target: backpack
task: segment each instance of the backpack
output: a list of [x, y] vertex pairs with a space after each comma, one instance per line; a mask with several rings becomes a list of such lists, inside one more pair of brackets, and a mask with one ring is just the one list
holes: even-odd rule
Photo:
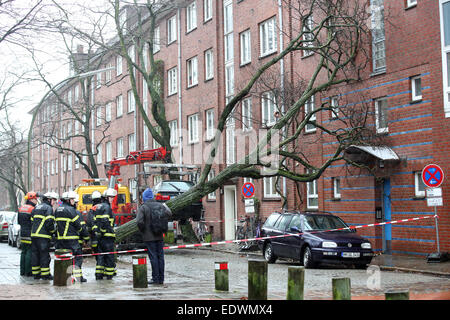
[[150, 207], [150, 215], [151, 219], [150, 224], [150, 229], [154, 235], [160, 235], [167, 232], [168, 230], [168, 216], [166, 215], [164, 207], [160, 204], [156, 203]]

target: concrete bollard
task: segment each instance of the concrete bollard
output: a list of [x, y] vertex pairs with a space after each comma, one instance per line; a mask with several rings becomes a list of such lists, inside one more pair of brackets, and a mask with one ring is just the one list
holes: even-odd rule
[[54, 268], [54, 272], [53, 285], [56, 286], [67, 286], [68, 279], [71, 278], [73, 261], [72, 251], [68, 249], [56, 249], [55, 252]]
[[215, 262], [215, 290], [222, 291], [229, 291], [229, 277], [228, 262]]
[[304, 267], [299, 267], [293, 266], [288, 268], [288, 282], [287, 295], [286, 300], [304, 300], [304, 277], [305, 271]]
[[385, 292], [385, 300], [409, 300], [409, 290], [402, 290], [396, 291], [393, 290]]
[[263, 260], [252, 260], [248, 259], [248, 300], [267, 300], [267, 286], [268, 280], [267, 276], [268, 272], [268, 266], [267, 261]]
[[134, 255], [136, 256], [132, 256], [133, 266], [133, 288], [148, 288], [147, 275], [147, 256], [143, 255]]
[[332, 282], [333, 300], [351, 300], [351, 283], [350, 278], [334, 278], [333, 277]]

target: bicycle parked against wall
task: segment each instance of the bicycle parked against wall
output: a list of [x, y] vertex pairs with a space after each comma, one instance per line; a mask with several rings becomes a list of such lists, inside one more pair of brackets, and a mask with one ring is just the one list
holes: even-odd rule
[[[236, 240], [257, 238], [260, 237], [261, 227], [261, 220], [254, 216], [250, 216], [246, 215], [246, 216], [241, 218], [237, 224], [236, 235]], [[258, 249], [257, 241], [251, 240], [249, 241], [242, 241], [238, 242], [239, 251], [243, 250]]]

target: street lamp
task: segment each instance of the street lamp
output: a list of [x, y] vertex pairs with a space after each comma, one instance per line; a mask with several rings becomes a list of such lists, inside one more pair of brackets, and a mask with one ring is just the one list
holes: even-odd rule
[[94, 75], [101, 72], [112, 70], [115, 68], [113, 67], [109, 67], [107, 68], [99, 69], [79, 74], [69, 77], [61, 81], [48, 91], [43, 97], [35, 108], [33, 112], [30, 128], [28, 133], [27, 150], [27, 186], [28, 192], [31, 188], [31, 140], [33, 132], [33, 128], [36, 117], [41, 106], [51, 93], [53, 93], [60, 89], [65, 83], [74, 79], [80, 79]]

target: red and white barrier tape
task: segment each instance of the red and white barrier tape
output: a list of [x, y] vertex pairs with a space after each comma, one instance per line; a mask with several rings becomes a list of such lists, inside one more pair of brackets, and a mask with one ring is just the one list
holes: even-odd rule
[[[170, 246], [163, 247], [164, 250], [175, 249], [193, 248], [226, 244], [254, 241], [258, 241], [270, 239], [288, 237], [295, 236], [299, 236], [304, 233], [296, 233], [294, 234], [285, 234], [274, 236], [260, 237], [245, 239], [228, 240], [213, 242], [182, 245]], [[332, 229], [326, 230], [322, 230], [307, 232], [308, 234], [312, 234], [322, 232], [329, 232], [363, 228], [368, 227], [380, 226], [384, 225], [393, 224], [397, 223], [421, 220], [433, 218], [438, 218], [438, 215], [430, 215], [421, 217], [404, 219], [400, 220], [377, 223], [357, 226], [352, 226], [341, 228]], [[56, 260], [69, 260], [73, 257], [83, 257], [103, 255], [114, 254], [132, 253], [141, 252], [146, 252], [148, 249], [137, 249], [135, 250], [130, 250], [110, 252], [78, 255], [75, 255], [71, 257], [65, 258], [62, 256], [56, 256]]]

